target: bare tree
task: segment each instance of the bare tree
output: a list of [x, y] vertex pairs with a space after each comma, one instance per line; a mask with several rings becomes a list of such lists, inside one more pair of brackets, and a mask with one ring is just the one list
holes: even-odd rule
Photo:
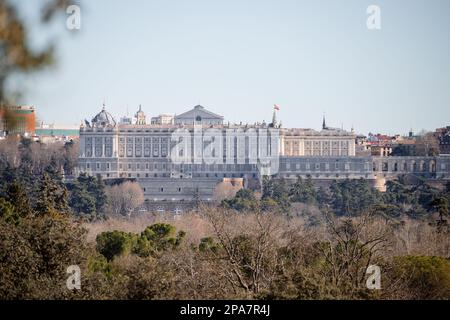
[[118, 214], [125, 214], [130, 216], [134, 209], [135, 209], [144, 203], [144, 195], [142, 189], [138, 183], [134, 182], [127, 181], [119, 185], [116, 185], [106, 188], [106, 192], [108, 200], [108, 204], [111, 212]]
[[376, 263], [380, 257], [386, 254], [390, 247], [390, 239], [392, 231], [387, 221], [383, 219], [379, 219], [374, 216], [372, 212], [367, 212], [358, 217], [335, 218], [328, 214], [326, 214], [327, 227], [328, 231], [325, 241], [318, 247], [325, 260], [324, 276], [328, 277], [332, 286], [345, 295], [351, 296], [355, 294], [360, 290], [364, 288], [364, 282], [366, 275], [366, 271], [369, 265]]
[[211, 224], [215, 238], [221, 250], [211, 250], [212, 259], [220, 262], [217, 265], [225, 280], [232, 286], [235, 291], [242, 290], [246, 297], [254, 296], [260, 294], [263, 289], [268, 289], [273, 278], [274, 280], [277, 260], [277, 239], [276, 234], [280, 233], [282, 224], [279, 216], [274, 215], [257, 211], [241, 215], [225, 209], [219, 209], [203, 208], [202, 211], [205, 217]]

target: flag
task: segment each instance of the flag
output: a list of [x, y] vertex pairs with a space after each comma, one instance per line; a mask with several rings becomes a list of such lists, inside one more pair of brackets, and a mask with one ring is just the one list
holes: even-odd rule
[[278, 111], [280, 110], [279, 106], [275, 104], [274, 105], [274, 109]]

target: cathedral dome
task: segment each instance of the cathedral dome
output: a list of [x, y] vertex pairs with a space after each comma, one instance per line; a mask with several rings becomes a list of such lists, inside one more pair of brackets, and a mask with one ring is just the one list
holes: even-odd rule
[[105, 106], [104, 105], [102, 111], [95, 116], [92, 120], [92, 125], [95, 127], [99, 127], [116, 126], [116, 122], [110, 113], [109, 113], [105, 110]]

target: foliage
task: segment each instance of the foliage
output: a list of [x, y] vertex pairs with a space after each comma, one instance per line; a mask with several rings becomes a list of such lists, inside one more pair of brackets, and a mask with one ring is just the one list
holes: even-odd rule
[[109, 212], [116, 213], [114, 214], [130, 215], [133, 211], [144, 203], [144, 194], [142, 189], [137, 182], [126, 181], [116, 185], [109, 186], [105, 189], [108, 205], [109, 203]]
[[353, 180], [333, 181], [330, 187], [331, 195], [331, 206], [338, 215], [355, 215], [365, 210], [378, 203], [380, 195], [377, 190], [369, 186], [367, 180], [363, 179]]
[[[30, 29], [36, 26], [25, 23], [23, 15], [21, 15], [14, 1], [8, 0], [4, 0], [0, 2], [0, 18], [1, 22], [0, 27], [0, 54], [2, 58], [2, 62], [0, 65], [0, 105], [10, 102], [12, 99], [11, 94], [7, 92], [7, 80], [19, 73], [29, 73], [50, 65], [54, 62], [54, 46], [50, 43], [46, 43], [39, 51], [32, 47], [29, 35]], [[46, 2], [44, 6], [38, 6], [42, 11], [41, 21], [43, 25], [51, 21], [57, 12], [61, 11], [69, 5], [69, 0], [51, 0]]]
[[312, 181], [311, 177], [308, 177], [306, 181], [305, 181], [299, 176], [297, 180], [291, 187], [289, 191], [290, 200], [293, 202], [300, 202], [310, 204], [316, 204], [318, 196], [315, 188]]
[[142, 257], [157, 256], [163, 252], [177, 248], [182, 242], [185, 236], [185, 231], [180, 231], [175, 235], [175, 227], [168, 224], [159, 223], [148, 226], [140, 235], [136, 234], [119, 231], [104, 232], [98, 235], [96, 239], [97, 247], [97, 251], [104, 256], [109, 261], [115, 257], [132, 253]]
[[236, 194], [234, 198], [230, 199], [226, 199], [222, 200], [221, 204], [222, 206], [227, 208], [231, 208], [238, 211], [243, 211], [250, 210], [256, 208], [257, 204], [257, 202], [256, 198], [254, 194], [251, 190], [247, 189], [240, 189]]
[[112, 260], [116, 256], [131, 252], [132, 244], [132, 236], [127, 233], [115, 230], [110, 232], [105, 232], [98, 235], [96, 239], [97, 246], [96, 247], [98, 252], [104, 256], [108, 261]]
[[0, 218], [0, 270], [2, 275], [0, 279], [0, 299], [59, 299], [72, 297], [73, 293], [65, 288], [66, 275], [66, 268], [71, 265], [83, 265], [89, 252], [88, 248], [84, 239], [86, 233], [80, 226], [66, 218], [46, 215], [39, 217], [29, 217], [21, 219], [19, 223], [12, 224], [4, 217]]
[[263, 188], [262, 201], [271, 199], [276, 202], [281, 211], [285, 213], [289, 213], [290, 207], [290, 203], [287, 184], [284, 180], [280, 179], [272, 179], [268, 176], [264, 176], [263, 181]]
[[37, 215], [42, 215], [51, 214], [55, 212], [64, 213], [68, 213], [69, 211], [67, 200], [68, 195], [67, 190], [65, 186], [59, 184], [46, 173], [44, 173], [41, 178], [38, 185], [36, 204], [34, 209]]
[[68, 183], [67, 186], [70, 192], [70, 198], [69, 202], [71, 207], [76, 214], [84, 216], [91, 220], [101, 218], [106, 206], [107, 198], [104, 183], [100, 176], [96, 177], [81, 173], [75, 181]]
[[402, 292], [396, 294], [402, 295], [407, 294], [401, 298], [412, 299], [450, 299], [450, 262], [448, 258], [432, 256], [403, 256], [401, 257], [396, 257], [393, 262], [393, 271], [391, 275], [392, 280], [404, 284]]

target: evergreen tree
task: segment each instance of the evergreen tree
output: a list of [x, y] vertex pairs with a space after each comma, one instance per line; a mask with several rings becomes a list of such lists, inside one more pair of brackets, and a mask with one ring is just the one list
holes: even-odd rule
[[291, 187], [289, 192], [290, 200], [294, 202], [299, 202], [304, 203], [313, 204], [317, 202], [317, 193], [310, 176], [305, 182], [299, 175], [297, 180]]
[[240, 189], [232, 199], [224, 199], [221, 204], [222, 206], [234, 209], [238, 211], [243, 211], [247, 210], [254, 209], [256, 208], [258, 203], [253, 192], [251, 190], [247, 189]]
[[89, 193], [83, 185], [78, 182], [72, 183], [71, 189], [70, 202], [70, 206], [75, 213], [79, 214], [88, 215], [91, 220], [95, 218], [97, 214], [96, 207], [96, 201], [94, 197]]
[[38, 215], [43, 215], [56, 212], [65, 213], [69, 212], [67, 199], [68, 195], [67, 190], [65, 186], [59, 184], [50, 178], [49, 174], [46, 171], [42, 176], [39, 186], [38, 193], [37, 191], [38, 196], [35, 210]]
[[98, 213], [102, 212], [107, 202], [107, 197], [105, 191], [105, 185], [101, 175], [98, 175], [96, 180], [95, 183], [94, 188], [92, 191], [92, 195], [95, 199], [95, 204], [96, 212]]
[[439, 225], [442, 225], [446, 223], [446, 221], [444, 217], [448, 216], [449, 212], [448, 205], [448, 199], [442, 196], [440, 196], [435, 198], [431, 201], [429, 205], [438, 212], [439, 216], [439, 222], [438, 220]]
[[330, 204], [331, 202], [331, 196], [329, 191], [323, 187], [322, 186], [318, 188], [317, 195], [317, 202], [318, 202], [320, 207], [322, 207]]
[[5, 199], [11, 203], [15, 208], [16, 213], [22, 218], [33, 215], [33, 210], [31, 206], [30, 202], [25, 189], [22, 184], [16, 182], [12, 182], [14, 183], [9, 184], [6, 190], [5, 195]]
[[0, 198], [0, 218], [9, 223], [17, 225], [19, 223], [20, 219], [19, 215], [16, 212], [15, 208], [10, 202], [3, 198]]

